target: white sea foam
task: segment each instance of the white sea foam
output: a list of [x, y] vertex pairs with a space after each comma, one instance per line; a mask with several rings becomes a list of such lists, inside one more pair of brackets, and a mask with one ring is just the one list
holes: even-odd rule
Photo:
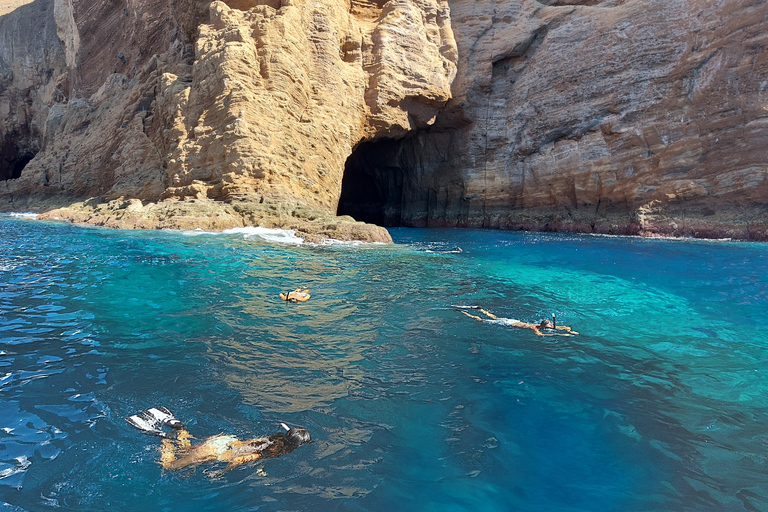
[[318, 245], [329, 246], [349, 246], [353, 247], [368, 246], [377, 246], [390, 245], [382, 242], [367, 242], [355, 240], [340, 240], [328, 238], [319, 243]]
[[18, 463], [14, 466], [7, 467], [0, 471], [0, 479], [4, 479], [16, 474], [25, 472], [31, 464], [27, 456], [22, 455], [14, 459]]
[[194, 230], [186, 230], [178, 231], [185, 236], [220, 235], [240, 235], [247, 239], [260, 239], [266, 242], [291, 245], [300, 245], [345, 246], [349, 247], [372, 246], [379, 246], [392, 245], [381, 242], [367, 242], [350, 240], [325, 239], [317, 244], [311, 243], [306, 243], [303, 238], [296, 236], [295, 230], [287, 230], [274, 228], [252, 227], [245, 227], [241, 228], [234, 228], [218, 232], [206, 231], [199, 228]]
[[30, 212], [11, 212], [6, 214], [2, 214], [2, 215], [16, 218], [22, 218], [33, 219], [37, 218], [39, 214]]
[[300, 245], [304, 243], [304, 239], [295, 235], [295, 231], [291, 230], [276, 229], [259, 227], [244, 227], [242, 228], [235, 228], [229, 229], [219, 232], [206, 231], [201, 229], [189, 230], [183, 230], [179, 232], [185, 236], [197, 236], [208, 235], [212, 236], [227, 235], [239, 235], [246, 239], [260, 239], [266, 242], [293, 245]]
[[223, 234], [236, 235], [242, 235], [245, 239], [258, 238], [268, 242], [292, 245], [300, 245], [304, 243], [304, 239], [296, 236], [295, 231], [291, 230], [276, 229], [259, 227], [246, 227], [242, 228], [235, 228], [223, 231]]
[[661, 241], [690, 242], [734, 242], [735, 240], [729, 237], [723, 238], [699, 238], [688, 236], [655, 235], [653, 236], [629, 235], [617, 235], [594, 233], [584, 233], [582, 234], [571, 234], [575, 236], [573, 237], [580, 236], [627, 239], [632, 239], [652, 241], [656, 240]]
[[216, 235], [221, 234], [218, 232], [206, 231], [199, 228], [198, 228], [194, 230], [184, 230], [180, 231], [181, 234], [187, 236], [191, 236], [212, 235]]

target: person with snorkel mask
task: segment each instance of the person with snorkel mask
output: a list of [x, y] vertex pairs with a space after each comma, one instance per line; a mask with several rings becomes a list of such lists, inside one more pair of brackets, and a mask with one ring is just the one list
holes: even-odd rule
[[[538, 336], [570, 336], [579, 334], [570, 327], [556, 325], [556, 319], [554, 314], [552, 314], [552, 320], [544, 319], [538, 324], [527, 323], [516, 319], [506, 318], [500, 318], [484, 309], [478, 306], [451, 305], [456, 308], [463, 314], [478, 321], [514, 327], [530, 329]], [[468, 313], [465, 309], [475, 309], [480, 311], [486, 318]], [[566, 331], [561, 333], [557, 330]]]
[[[166, 470], [176, 470], [193, 467], [208, 462], [224, 462], [228, 464], [221, 473], [231, 470], [240, 465], [261, 459], [277, 457], [289, 453], [303, 444], [312, 442], [309, 432], [305, 428], [295, 427], [291, 428], [284, 423], [280, 424], [286, 431], [263, 437], [241, 440], [232, 435], [219, 434], [206, 438], [201, 442], [193, 445], [190, 440], [195, 439], [186, 429], [185, 425], [179, 420], [166, 407], [154, 407], [137, 414], [127, 417], [127, 422], [144, 433], [162, 438], [162, 445], [160, 449], [160, 464]], [[169, 427], [169, 432], [163, 429]]]

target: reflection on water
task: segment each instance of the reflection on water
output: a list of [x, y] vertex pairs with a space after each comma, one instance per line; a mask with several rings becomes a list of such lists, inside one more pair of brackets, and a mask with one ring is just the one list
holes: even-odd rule
[[220, 378], [238, 390], [246, 403], [274, 412], [293, 412], [316, 409], [348, 394], [352, 377], [361, 373], [355, 369], [356, 363], [364, 358], [364, 352], [375, 340], [374, 319], [362, 319], [342, 329], [337, 328], [347, 319], [360, 316], [359, 308], [349, 297], [329, 295], [324, 290], [342, 288], [338, 274], [318, 261], [308, 262], [300, 271], [285, 276], [285, 289], [292, 288], [292, 284], [312, 284], [313, 300], [308, 303], [291, 304], [275, 300], [280, 288], [262, 286], [265, 269], [279, 267], [281, 262], [265, 257], [246, 272], [230, 307], [215, 314], [217, 320], [225, 326], [230, 338], [217, 340], [212, 356], [221, 370]]
[[[180, 510], [637, 510], [768, 510], [768, 437], [766, 433], [768, 338], [758, 321], [768, 304], [767, 246], [468, 231], [393, 230], [399, 246], [343, 245], [309, 246], [274, 232], [268, 242], [250, 232], [222, 235], [164, 232], [120, 232], [0, 217], [0, 503], [11, 510], [141, 508]], [[199, 471], [180, 475], [160, 471], [156, 439], [136, 433], [122, 418], [156, 404], [170, 407], [198, 438], [223, 432], [245, 437], [275, 432], [281, 422], [308, 427], [315, 441], [286, 456], [239, 468], [216, 480]], [[474, 322], [449, 305], [478, 304], [500, 316], [535, 321], [552, 313], [582, 334], [569, 338], [537, 338], [530, 331]], [[276, 295], [299, 286], [310, 287], [312, 300], [288, 305]]]

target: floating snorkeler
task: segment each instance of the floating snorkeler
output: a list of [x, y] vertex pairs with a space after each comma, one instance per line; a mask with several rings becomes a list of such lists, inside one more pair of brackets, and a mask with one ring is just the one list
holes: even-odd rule
[[[192, 445], [190, 440], [195, 439], [186, 429], [185, 425], [179, 420], [166, 407], [155, 407], [126, 418], [127, 422], [144, 433], [162, 438], [160, 463], [164, 469], [175, 470], [194, 467], [207, 462], [226, 462], [227, 466], [223, 471], [210, 474], [217, 476], [242, 464], [265, 458], [277, 457], [289, 453], [302, 444], [312, 442], [308, 430], [296, 427], [291, 428], [281, 423], [286, 432], [280, 432], [269, 436], [250, 439], [241, 441], [234, 436], [221, 434], [206, 438], [200, 443]], [[164, 427], [170, 427], [170, 431], [163, 430]]]
[[[456, 308], [463, 314], [478, 321], [515, 327], [530, 329], [538, 336], [570, 336], [579, 334], [570, 327], [556, 325], [556, 318], [554, 312], [552, 315], [552, 320], [544, 319], [538, 324], [530, 324], [516, 319], [504, 318], [499, 318], [493, 314], [478, 306], [451, 305]], [[477, 310], [487, 317], [486, 319], [469, 313], [464, 309], [473, 309]], [[558, 330], [567, 331], [562, 333], [554, 332]]]
[[279, 295], [281, 299], [287, 302], [295, 303], [308, 301], [311, 296], [310, 296], [308, 288], [302, 288], [300, 287], [293, 291], [286, 293], [280, 293]]

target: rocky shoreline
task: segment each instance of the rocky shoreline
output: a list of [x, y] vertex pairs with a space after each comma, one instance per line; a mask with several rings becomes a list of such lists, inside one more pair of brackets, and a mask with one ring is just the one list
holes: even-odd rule
[[350, 216], [332, 216], [326, 212], [299, 205], [267, 204], [244, 201], [227, 203], [205, 199], [170, 200], [144, 203], [137, 199], [117, 199], [110, 201], [94, 198], [73, 202], [62, 202], [61, 198], [19, 203], [12, 208], [5, 206], [0, 211], [27, 211], [38, 214], [38, 220], [63, 220], [75, 223], [107, 227], [117, 229], [164, 229], [220, 231], [233, 228], [254, 226], [292, 230], [307, 242], [317, 243], [330, 239], [334, 240], [391, 243], [392, 239], [386, 229], [379, 226], [356, 221]]
[[[61, 198], [26, 199], [0, 207], [0, 212], [28, 212], [37, 214], [39, 220], [58, 220], [117, 229], [165, 229], [219, 231], [243, 227], [258, 227], [292, 230], [298, 236], [311, 243], [319, 243], [326, 240], [357, 241], [372, 243], [392, 243], [392, 238], [386, 228], [374, 224], [357, 221], [349, 216], [335, 216], [323, 210], [296, 204], [276, 204], [245, 200], [228, 202], [197, 198], [173, 199], [157, 202], [143, 202], [137, 199], [120, 198], [109, 201], [99, 198], [80, 200], [65, 200]], [[628, 221], [626, 217], [606, 218], [591, 222], [552, 214], [544, 211], [506, 213], [484, 218], [473, 218], [450, 222], [431, 221], [423, 225], [416, 223], [408, 227], [472, 229], [493, 229], [514, 231], [553, 232], [657, 238], [719, 240], [725, 239], [743, 241], [768, 242], [768, 214], [757, 210], [746, 215], [754, 220], [750, 222], [741, 221], [740, 216], [706, 213], [700, 216], [684, 215], [672, 217], [662, 212], [649, 210]]]
[[766, 102], [768, 25], [764, 5], [750, 0], [632, 0], [463, 2], [458, 0], [260, 0], [137, 0], [130, 2], [74, 2], [70, 0], [0, 0], [10, 10], [0, 21], [0, 149], [0, 209], [31, 208], [45, 216], [114, 227], [220, 229], [255, 225], [293, 229], [311, 239], [389, 240], [382, 226], [456, 227], [768, 241], [768, 106]]

